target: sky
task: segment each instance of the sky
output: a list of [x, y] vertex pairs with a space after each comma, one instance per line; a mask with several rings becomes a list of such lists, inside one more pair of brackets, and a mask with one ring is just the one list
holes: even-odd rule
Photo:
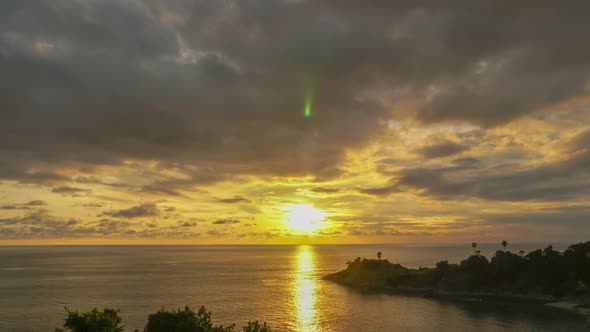
[[191, 244], [392, 243], [553, 242], [576, 242], [590, 239], [590, 2], [586, 1], [552, 1], [226, 0], [7, 0], [0, 7], [0, 244], [45, 244], [168, 243]]

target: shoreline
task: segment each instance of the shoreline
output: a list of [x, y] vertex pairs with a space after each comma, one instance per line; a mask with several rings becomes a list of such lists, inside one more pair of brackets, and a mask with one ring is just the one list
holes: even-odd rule
[[541, 296], [479, 292], [451, 291], [423, 288], [399, 287], [391, 287], [375, 288], [358, 286], [337, 281], [329, 278], [335, 274], [328, 274], [321, 279], [335, 283], [342, 286], [359, 290], [368, 291], [383, 294], [423, 297], [433, 299], [452, 299], [464, 301], [479, 301], [486, 302], [495, 301], [504, 302], [511, 301], [541, 305], [549, 309], [566, 311], [581, 316], [590, 322], [590, 306], [578, 301], [571, 299], [556, 298], [549, 296]]

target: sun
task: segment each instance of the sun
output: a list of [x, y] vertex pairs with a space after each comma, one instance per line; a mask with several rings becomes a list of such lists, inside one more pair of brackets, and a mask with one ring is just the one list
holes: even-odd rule
[[315, 208], [310, 204], [294, 204], [287, 207], [287, 214], [285, 222], [293, 229], [305, 233], [310, 233], [319, 228], [323, 225], [323, 220], [326, 216], [325, 213]]

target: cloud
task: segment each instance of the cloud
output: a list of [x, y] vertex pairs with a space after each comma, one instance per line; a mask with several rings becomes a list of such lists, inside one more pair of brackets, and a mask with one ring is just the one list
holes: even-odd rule
[[395, 185], [391, 185], [389, 186], [373, 188], [360, 188], [356, 190], [361, 193], [376, 196], [388, 196], [393, 193], [399, 192], [399, 190]]
[[104, 204], [102, 203], [86, 203], [81, 205], [84, 207], [93, 208], [100, 208], [104, 206]]
[[590, 149], [590, 129], [588, 129], [581, 132], [572, 138], [568, 145], [569, 145], [569, 147], [570, 151], [575, 152], [577, 151]]
[[[590, 30], [590, 2], [577, 0], [558, 3], [523, 1], [485, 3], [461, 0], [405, 2], [374, 0], [273, 1], [269, 0], [227, 1], [116, 1], [9, 1], [0, 6], [0, 175], [3, 214], [24, 213], [19, 217], [1, 219], [11, 226], [1, 234], [104, 236], [109, 235], [186, 237], [198, 228], [184, 215], [188, 206], [211, 226], [232, 224], [222, 216], [238, 216], [244, 226], [248, 216], [257, 215], [257, 236], [264, 236], [272, 211], [289, 200], [318, 199], [327, 211], [351, 216], [364, 214], [361, 209], [375, 210], [375, 218], [394, 215], [396, 210], [413, 209], [418, 216], [450, 214], [471, 215], [472, 203], [482, 210], [509, 202], [542, 206], [552, 201], [582, 203], [590, 196], [588, 107], [590, 67], [590, 47], [583, 32]], [[36, 197], [35, 190], [53, 191], [52, 202], [83, 194], [100, 202], [56, 203], [62, 218], [35, 212], [43, 205], [12, 204], [8, 197]], [[442, 208], [418, 207], [414, 195], [445, 201]], [[89, 213], [103, 217], [67, 225], [70, 216]], [[151, 220], [160, 215], [163, 223], [144, 228], [142, 217]], [[394, 225], [386, 229], [359, 229], [361, 233], [396, 232]], [[310, 104], [311, 117], [302, 116], [306, 102]], [[163, 205], [177, 205], [178, 211], [168, 211]], [[235, 196], [212, 196], [228, 192]], [[137, 204], [138, 199], [155, 203]]]
[[22, 204], [11, 204], [0, 206], [0, 210], [26, 210], [33, 209], [38, 207], [47, 205], [47, 203], [43, 201], [39, 200], [35, 200]]
[[100, 216], [106, 216], [128, 218], [153, 217], [159, 215], [160, 211], [155, 203], [147, 203], [125, 209], [114, 211], [109, 211], [101, 213]]
[[401, 191], [398, 185], [395, 181], [391, 180], [383, 187], [367, 188], [356, 188], [356, 191], [360, 193], [365, 194], [376, 196], [380, 196], [385, 197], [390, 195], [394, 193], [397, 193]]
[[35, 200], [31, 201], [27, 202], [29, 203], [25, 203], [26, 206], [43, 206], [47, 205], [47, 203], [43, 201], [39, 200]]
[[209, 236], [216, 237], [225, 237], [231, 234], [227, 232], [222, 232], [215, 230], [209, 230], [211, 231], [207, 231], [207, 233]]
[[559, 206], [555, 207], [545, 208], [535, 211], [527, 211], [492, 214], [487, 214], [483, 217], [489, 222], [497, 224], [519, 224], [548, 225], [555, 226], [557, 221], [561, 227], [567, 226], [567, 228], [576, 229], [581, 232], [585, 232], [590, 230], [590, 226], [588, 223], [590, 216], [590, 206]]
[[432, 159], [446, 157], [460, 153], [468, 150], [469, 148], [468, 146], [450, 141], [444, 141], [435, 144], [423, 147], [417, 150], [424, 158]]
[[[467, 197], [503, 201], [554, 201], [576, 199], [590, 196], [590, 151], [584, 151], [566, 157], [560, 160], [525, 169], [517, 169], [505, 168], [501, 173], [496, 170], [495, 174], [491, 174], [483, 167], [476, 170], [476, 174], [464, 174], [465, 167], [422, 168], [406, 169], [401, 171], [397, 180], [397, 185], [425, 191], [425, 193], [444, 199], [450, 199], [458, 197]], [[466, 167], [473, 172], [473, 167]]]
[[325, 193], [323, 194], [337, 193], [341, 191], [341, 189], [337, 188], [336, 188], [316, 187], [314, 188], [312, 188], [311, 191], [317, 193]]
[[78, 228], [79, 221], [73, 218], [67, 219], [59, 218], [52, 215], [46, 210], [42, 209], [31, 211], [24, 215], [5, 219], [0, 219], [1, 230], [0, 234], [6, 239], [28, 239], [51, 238], [76, 237], [80, 236], [85, 232]]
[[[588, 30], [590, 5], [580, 0], [554, 6], [531, 4], [436, 3], [397, 4], [374, 1], [360, 5], [349, 1], [295, 2], [241, 1], [229, 6], [214, 2], [125, 2], [110, 0], [90, 3], [27, 2], [4, 5], [1, 16], [0, 59], [0, 87], [5, 129], [0, 134], [2, 154], [0, 177], [31, 183], [59, 182], [67, 179], [55, 171], [61, 167], [84, 167], [88, 165], [118, 165], [124, 160], [152, 160], [179, 165], [199, 164], [200, 169], [211, 169], [210, 181], [219, 181], [223, 174], [321, 174], [343, 159], [346, 149], [362, 146], [384, 131], [384, 122], [401, 101], [420, 100], [416, 108], [404, 113], [426, 123], [468, 122], [483, 126], [499, 125], [584, 94], [590, 67], [590, 49], [579, 32]], [[307, 94], [313, 95], [311, 118], [305, 119], [301, 112]], [[165, 186], [147, 185], [145, 191], [174, 195], [179, 193]], [[161, 21], [153, 17], [177, 17], [171, 21]]]
[[74, 187], [64, 186], [57, 186], [59, 187], [54, 187], [51, 192], [58, 193], [64, 195], [76, 196], [84, 193], [88, 193], [92, 191], [90, 189], [86, 189]]
[[251, 201], [249, 199], [238, 196], [233, 197], [235, 198], [227, 198], [223, 199], [219, 198], [215, 198], [216, 201], [223, 203], [231, 204], [240, 203], [251, 203]]
[[195, 222], [184, 222], [180, 225], [182, 225], [182, 227], [193, 227], [197, 226], [197, 223]]
[[240, 221], [235, 219], [220, 219], [212, 222], [213, 224], [218, 225], [235, 224], [240, 223]]

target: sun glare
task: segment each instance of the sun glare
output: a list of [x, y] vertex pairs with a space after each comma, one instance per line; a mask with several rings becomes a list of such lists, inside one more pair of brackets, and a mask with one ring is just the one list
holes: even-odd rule
[[287, 207], [287, 211], [286, 222], [292, 229], [302, 232], [308, 233], [313, 231], [321, 227], [323, 223], [322, 221], [325, 217], [325, 213], [315, 208], [310, 204], [295, 204]]

